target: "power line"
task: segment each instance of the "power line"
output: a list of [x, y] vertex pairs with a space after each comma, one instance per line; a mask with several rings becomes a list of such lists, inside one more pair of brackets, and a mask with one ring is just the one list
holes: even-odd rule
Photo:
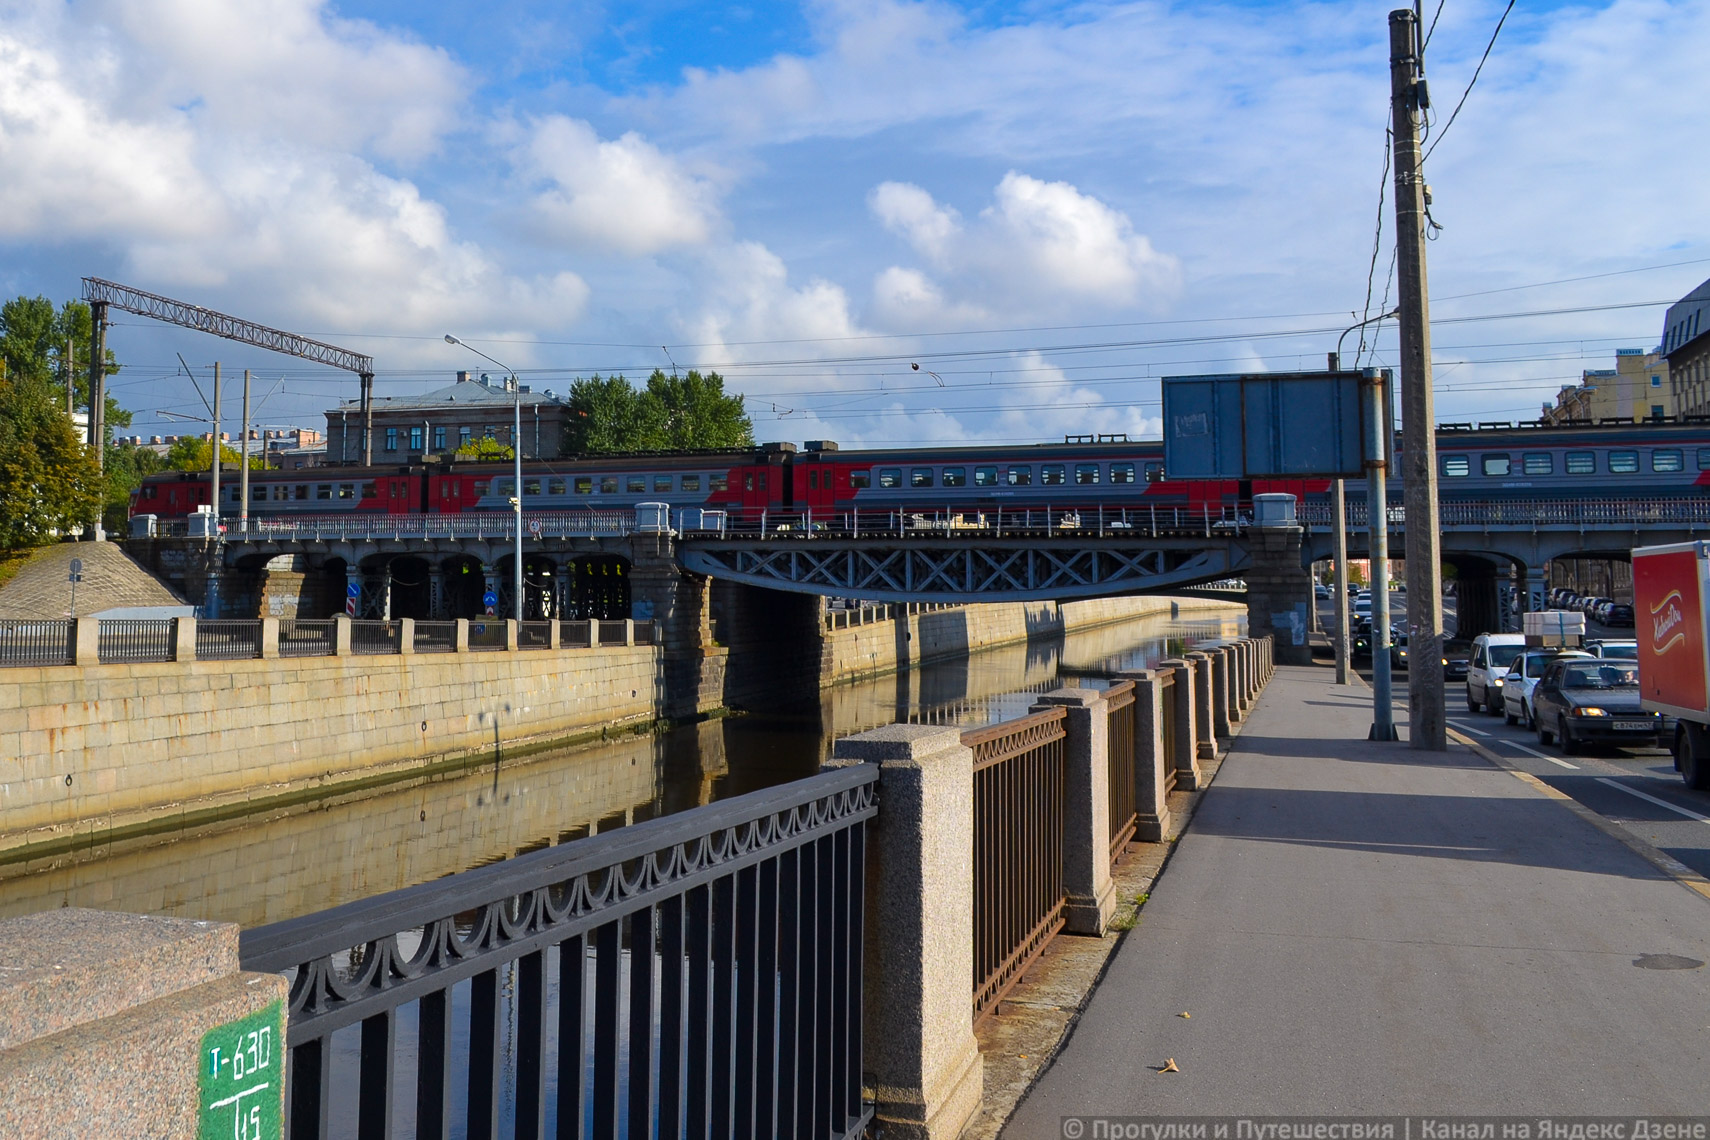
[[1508, 15], [1514, 8], [1515, 0], [1509, 0], [1507, 6], [1499, 19], [1481, 58], [1467, 86], [1441, 131], [1438, 131], [1435, 139], [1420, 161], [1421, 167], [1426, 162], [1452, 126], [1467, 98], [1477, 81]]

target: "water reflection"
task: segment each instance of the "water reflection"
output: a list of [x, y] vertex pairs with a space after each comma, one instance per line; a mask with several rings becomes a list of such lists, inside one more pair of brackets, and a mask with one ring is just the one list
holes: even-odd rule
[[814, 704], [797, 710], [708, 721], [667, 732], [515, 758], [447, 776], [91, 851], [48, 867], [0, 867], [0, 917], [73, 905], [223, 920], [254, 926], [308, 913], [814, 773], [837, 738], [895, 721], [973, 726], [1024, 715], [1036, 694], [1066, 683], [1102, 687], [1115, 672], [1146, 667], [1191, 642], [1238, 634], [1235, 621], [1174, 622], [1152, 619], [996, 650], [829, 690]]

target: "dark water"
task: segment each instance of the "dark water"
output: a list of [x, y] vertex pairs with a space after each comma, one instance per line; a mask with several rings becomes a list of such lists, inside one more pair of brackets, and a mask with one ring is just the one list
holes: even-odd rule
[[1037, 693], [1068, 684], [1103, 687], [1110, 673], [1143, 667], [1180, 651], [1183, 643], [1235, 635], [1241, 627], [1232, 608], [1228, 621], [1149, 619], [983, 653], [826, 691], [814, 707], [713, 720], [665, 732], [500, 760], [450, 777], [407, 784], [190, 831], [169, 832], [40, 867], [0, 867], [0, 917], [72, 905], [236, 922], [247, 927], [278, 921], [508, 858], [521, 853], [813, 774], [839, 737], [897, 721], [974, 726], [1024, 715]]

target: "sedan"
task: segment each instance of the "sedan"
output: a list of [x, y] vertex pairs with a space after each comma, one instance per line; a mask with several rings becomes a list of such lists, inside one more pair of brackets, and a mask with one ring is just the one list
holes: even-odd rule
[[1614, 660], [1567, 658], [1550, 662], [1532, 694], [1532, 710], [1539, 740], [1546, 745], [1559, 736], [1563, 750], [1572, 753], [1585, 743], [1600, 742], [1649, 747], [1657, 744], [1663, 727], [1659, 715], [1642, 709], [1636, 664]]
[[1633, 606], [1623, 603], [1616, 603], [1609, 606], [1601, 620], [1605, 626], [1631, 628], [1635, 627], [1635, 618]]
[[1505, 721], [1511, 725], [1523, 723], [1529, 728], [1536, 728], [1531, 701], [1534, 687], [1550, 663], [1563, 656], [1593, 659], [1590, 654], [1574, 651], [1566, 653], [1553, 649], [1541, 650], [1530, 650], [1520, 654], [1511, 663], [1502, 687], [1502, 698]]

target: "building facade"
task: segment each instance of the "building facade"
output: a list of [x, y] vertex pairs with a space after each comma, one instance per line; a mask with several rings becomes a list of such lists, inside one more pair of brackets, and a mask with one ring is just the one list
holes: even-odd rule
[[1634, 422], [1676, 415], [1675, 395], [1669, 381], [1669, 364], [1660, 352], [1634, 348], [1617, 349], [1615, 369], [1584, 370], [1580, 384], [1561, 388], [1554, 405], [1544, 405], [1539, 421], [1548, 424], [1593, 423], [1608, 421]]
[[[374, 399], [372, 417], [374, 435], [372, 457], [376, 465], [419, 462], [423, 456], [448, 454], [484, 436], [511, 447], [519, 395], [521, 411], [521, 452], [524, 458], [556, 457], [560, 452], [568, 406], [551, 392], [534, 393], [526, 385], [516, 394], [500, 383], [462, 371], [452, 385], [420, 395]], [[327, 412], [327, 464], [352, 465], [363, 462], [364, 442], [360, 403], [350, 400]]]
[[1665, 318], [1661, 351], [1668, 362], [1676, 410], [1683, 415], [1710, 415], [1710, 311], [1710, 281], [1706, 281], [1668, 309]]

